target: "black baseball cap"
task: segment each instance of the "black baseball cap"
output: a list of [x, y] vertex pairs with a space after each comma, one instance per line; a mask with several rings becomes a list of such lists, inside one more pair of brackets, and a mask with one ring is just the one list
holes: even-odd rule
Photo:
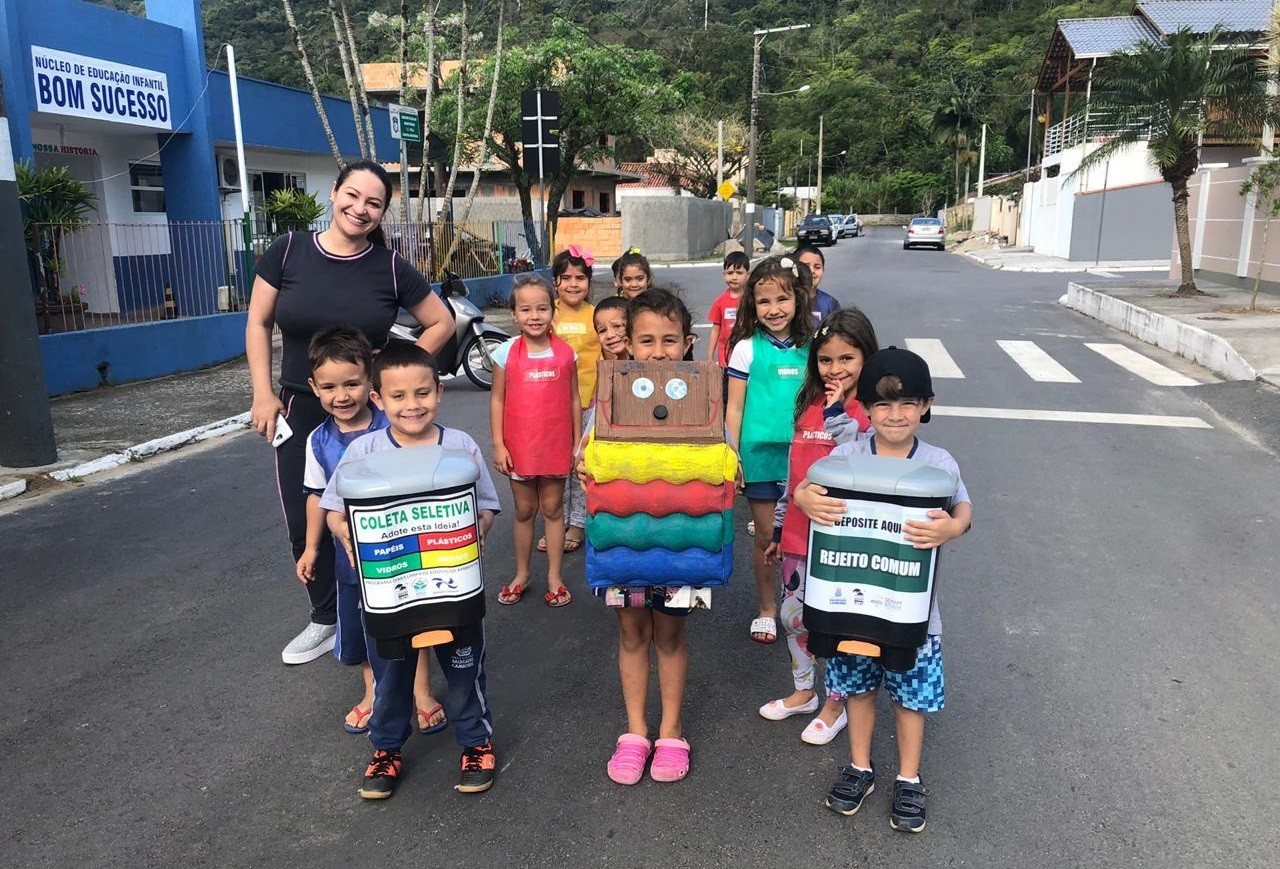
[[[883, 377], [890, 376], [898, 378], [902, 385], [902, 398], [933, 399], [934, 394], [928, 365], [922, 357], [908, 350], [891, 346], [873, 354], [864, 362], [857, 384], [857, 399], [864, 404], [871, 404], [878, 400], [877, 387]], [[920, 419], [923, 424], [930, 421], [931, 411], [927, 409]]]

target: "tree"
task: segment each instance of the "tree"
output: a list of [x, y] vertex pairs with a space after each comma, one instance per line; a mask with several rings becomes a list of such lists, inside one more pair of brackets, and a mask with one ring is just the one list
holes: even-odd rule
[[[554, 89], [561, 94], [562, 110], [559, 124], [560, 170], [546, 179], [548, 219], [553, 232], [563, 196], [575, 175], [586, 165], [613, 156], [612, 136], [632, 135], [657, 140], [675, 114], [691, 101], [692, 80], [682, 74], [672, 74], [658, 53], [599, 44], [577, 25], [556, 19], [545, 38], [510, 48], [504, 53], [492, 129], [486, 144], [497, 160], [509, 171], [520, 198], [527, 239], [535, 255], [540, 254], [533, 217], [532, 188], [538, 178], [524, 169], [521, 160], [521, 92], [535, 88]], [[470, 104], [462, 136], [476, 142], [483, 136], [486, 110]], [[434, 102], [437, 125], [456, 111], [456, 96], [445, 91]], [[492, 56], [483, 63], [480, 75], [491, 80], [494, 62]]]
[[[982, 123], [978, 116], [978, 96], [971, 87], [952, 78], [948, 84], [948, 90], [933, 108], [929, 120], [929, 129], [936, 141], [951, 148], [953, 152], [954, 169], [955, 201], [962, 201], [967, 195], [971, 167], [976, 165], [978, 154], [972, 149], [971, 144], [980, 131]], [[959, 186], [959, 167], [965, 166], [965, 179], [963, 191]]]
[[321, 124], [335, 161], [340, 169], [344, 164], [341, 153], [330, 125], [297, 22], [294, 15], [290, 0], [281, 0], [289, 30], [293, 38], [294, 46], [298, 53], [315, 106]]
[[1241, 141], [1254, 139], [1263, 122], [1273, 115], [1265, 93], [1267, 78], [1264, 68], [1238, 46], [1219, 44], [1224, 33], [1218, 28], [1201, 37], [1184, 28], [1168, 36], [1165, 43], [1142, 43], [1128, 54], [1114, 55], [1098, 66], [1094, 79], [1091, 115], [1105, 119], [1106, 140], [1083, 161], [1073, 175], [1105, 161], [1136, 144], [1146, 143], [1148, 158], [1171, 188], [1175, 226], [1181, 266], [1181, 282], [1175, 295], [1188, 296], [1201, 294], [1195, 283], [1189, 227], [1187, 182], [1199, 165], [1199, 142], [1202, 136]]
[[670, 136], [663, 142], [673, 155], [672, 159], [661, 163], [661, 168], [680, 183], [692, 183], [691, 192], [701, 197], [709, 197], [716, 194], [719, 175], [719, 126], [723, 123], [724, 158], [723, 177], [730, 177], [743, 166], [747, 153], [748, 127], [741, 119], [733, 116], [713, 117], [694, 112], [683, 112], [675, 117]]
[[1248, 178], [1241, 186], [1240, 195], [1244, 197], [1253, 196], [1257, 207], [1264, 215], [1263, 229], [1257, 268], [1254, 279], [1249, 309], [1256, 310], [1263, 270], [1265, 265], [1270, 226], [1273, 220], [1280, 216], [1280, 165], [1272, 152], [1270, 161], [1256, 167]]

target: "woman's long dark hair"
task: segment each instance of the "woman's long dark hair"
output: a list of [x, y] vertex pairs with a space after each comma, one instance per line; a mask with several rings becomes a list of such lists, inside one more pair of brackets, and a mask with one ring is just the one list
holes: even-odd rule
[[[393, 187], [391, 177], [384, 167], [376, 162], [367, 159], [357, 161], [344, 165], [334, 182], [335, 192], [347, 180], [352, 173], [359, 171], [366, 171], [372, 173], [382, 182], [385, 192], [384, 213], [390, 205], [393, 193]], [[368, 238], [371, 243], [384, 248], [388, 247], [386, 238], [380, 218], [377, 226], [369, 233]]]

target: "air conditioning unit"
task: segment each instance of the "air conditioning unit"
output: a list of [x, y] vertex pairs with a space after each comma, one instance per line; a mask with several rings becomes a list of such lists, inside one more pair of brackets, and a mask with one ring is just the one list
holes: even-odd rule
[[233, 154], [219, 154], [218, 159], [218, 175], [219, 187], [225, 190], [238, 190], [241, 186], [241, 182], [237, 157]]

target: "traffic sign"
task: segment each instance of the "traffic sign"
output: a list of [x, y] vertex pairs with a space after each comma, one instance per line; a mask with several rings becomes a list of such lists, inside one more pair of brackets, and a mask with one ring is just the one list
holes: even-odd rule
[[410, 107], [394, 104], [389, 104], [388, 109], [390, 120], [391, 134], [394, 139], [410, 142], [422, 142], [421, 122], [417, 110]]
[[725, 179], [717, 189], [717, 193], [721, 199], [726, 201], [732, 197], [736, 192], [738, 188], [731, 182]]

